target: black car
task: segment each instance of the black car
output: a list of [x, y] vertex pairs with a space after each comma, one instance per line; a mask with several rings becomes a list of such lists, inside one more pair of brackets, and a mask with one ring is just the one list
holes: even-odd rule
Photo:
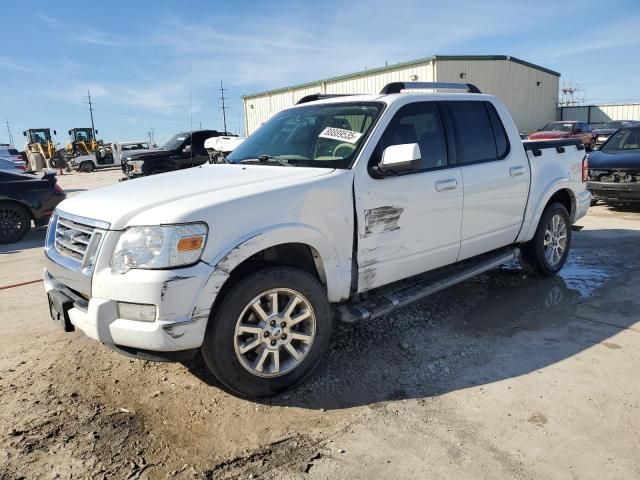
[[636, 126], [621, 128], [614, 133], [599, 150], [589, 155], [589, 179], [587, 186], [592, 196], [592, 206], [600, 200], [610, 203], [623, 203], [640, 202], [640, 125]]
[[215, 130], [199, 130], [191, 132], [183, 132], [175, 135], [159, 149], [126, 155], [122, 159], [122, 170], [127, 178], [133, 178], [198, 166], [209, 161], [209, 156], [204, 146], [205, 140], [222, 135], [230, 135], [226, 132], [219, 132]]
[[46, 225], [54, 209], [67, 196], [57, 183], [56, 174], [52, 172], [40, 175], [25, 173], [15, 173], [7, 171], [0, 171], [0, 244], [14, 243], [24, 238], [31, 229], [32, 220], [36, 227]]
[[620, 121], [610, 121], [602, 124], [593, 130], [595, 137], [595, 146], [599, 147], [603, 145], [613, 133], [620, 128], [625, 127], [633, 126], [636, 124], [640, 125], [640, 122], [622, 120]]

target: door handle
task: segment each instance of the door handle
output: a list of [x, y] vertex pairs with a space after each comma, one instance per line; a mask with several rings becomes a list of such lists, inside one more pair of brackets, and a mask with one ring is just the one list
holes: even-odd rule
[[524, 166], [515, 166], [510, 168], [509, 172], [511, 177], [519, 176], [523, 175], [525, 172]]
[[435, 182], [435, 189], [437, 192], [441, 192], [455, 190], [457, 187], [457, 180], [452, 178], [450, 179], [440, 180]]

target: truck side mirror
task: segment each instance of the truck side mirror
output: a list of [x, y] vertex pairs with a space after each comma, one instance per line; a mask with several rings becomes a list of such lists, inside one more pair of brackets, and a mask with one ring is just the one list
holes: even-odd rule
[[27, 137], [25, 136], [27, 136], [27, 132], [25, 131], [23, 131], [23, 136]]
[[99, 134], [98, 130], [95, 130], [95, 135], [98, 135]]
[[379, 164], [379, 168], [381, 172], [400, 173], [419, 169], [421, 157], [420, 146], [416, 143], [407, 144], [392, 145], [383, 150], [382, 159]]
[[56, 130], [53, 130], [54, 135], [58, 135], [57, 134]]

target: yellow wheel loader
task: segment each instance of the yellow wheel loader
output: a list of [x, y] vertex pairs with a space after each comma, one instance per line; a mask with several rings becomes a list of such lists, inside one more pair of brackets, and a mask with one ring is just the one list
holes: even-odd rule
[[[64, 161], [60, 157], [52, 138], [50, 128], [36, 128], [24, 131], [23, 134], [27, 139], [24, 150], [27, 156], [28, 169], [35, 171], [39, 171], [45, 168], [58, 168], [60, 161]], [[57, 135], [54, 129], [52, 134]]]
[[72, 165], [85, 163], [85, 169], [88, 165], [86, 162], [87, 156], [91, 156], [95, 157], [95, 162], [89, 162], [98, 164], [107, 163], [110, 157], [112, 157], [112, 152], [109, 146], [105, 146], [102, 141], [95, 138], [99, 131], [86, 127], [88, 128], [73, 128], [68, 131], [70, 138], [70, 142], [66, 145], [65, 152]]

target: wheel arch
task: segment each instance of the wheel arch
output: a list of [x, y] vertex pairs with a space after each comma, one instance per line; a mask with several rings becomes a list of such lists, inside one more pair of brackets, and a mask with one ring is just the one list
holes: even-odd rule
[[538, 203], [534, 214], [524, 226], [518, 238], [517, 242], [525, 242], [533, 238], [535, 232], [544, 212], [548, 206], [556, 202], [561, 204], [567, 208], [571, 224], [574, 223], [577, 210], [577, 199], [574, 191], [568, 181], [561, 181], [549, 187]]
[[254, 233], [234, 242], [232, 247], [224, 249], [224, 253], [217, 256], [208, 263], [213, 267], [213, 271], [204, 286], [197, 299], [194, 314], [201, 314], [214, 308], [229, 288], [250, 273], [267, 266], [291, 266], [300, 268], [315, 276], [325, 288], [329, 302], [337, 302], [349, 298], [350, 286], [350, 271], [344, 271], [335, 250], [327, 238], [315, 228], [302, 225], [283, 225], [276, 228]]

